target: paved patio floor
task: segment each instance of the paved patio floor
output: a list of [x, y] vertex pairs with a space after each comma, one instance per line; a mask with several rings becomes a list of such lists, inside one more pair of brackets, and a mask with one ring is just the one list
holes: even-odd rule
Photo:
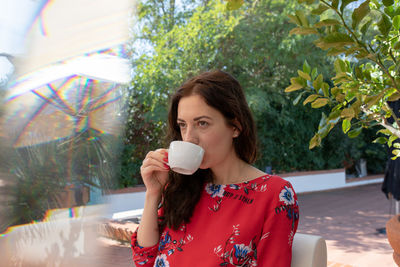
[[[319, 235], [326, 239], [328, 250], [328, 267], [387, 267], [396, 266], [392, 258], [392, 251], [385, 234], [379, 233], [377, 229], [385, 227], [385, 223], [390, 217], [391, 204], [380, 190], [380, 184], [373, 184], [343, 189], [303, 194], [298, 195], [300, 208], [300, 220], [298, 232]], [[106, 239], [102, 239], [105, 249], [101, 256], [102, 267], [121, 267], [134, 266], [131, 260], [131, 251], [128, 245]]]
[[390, 219], [391, 203], [380, 190], [381, 184], [367, 185], [344, 189], [304, 194], [299, 195], [299, 204], [301, 208], [300, 220], [298, 232], [320, 235], [326, 239], [328, 250], [328, 258], [329, 266], [338, 266], [377, 267], [396, 266], [391, 255], [393, 251], [387, 240], [386, 234], [379, 233], [377, 229], [385, 227], [386, 221]]

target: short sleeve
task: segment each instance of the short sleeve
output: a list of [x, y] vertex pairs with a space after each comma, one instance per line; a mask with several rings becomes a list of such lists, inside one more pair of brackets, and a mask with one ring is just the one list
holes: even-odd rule
[[281, 180], [274, 194], [272, 209], [268, 210], [266, 215], [260, 240], [257, 246], [256, 258], [257, 266], [269, 267], [289, 267], [291, 264], [293, 238], [297, 229], [299, 216], [299, 211], [297, 197], [290, 183], [284, 180]]

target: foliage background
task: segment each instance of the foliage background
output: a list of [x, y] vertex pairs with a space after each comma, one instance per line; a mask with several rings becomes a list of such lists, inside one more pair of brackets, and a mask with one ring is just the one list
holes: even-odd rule
[[149, 150], [167, 146], [164, 141], [169, 97], [180, 84], [189, 77], [202, 71], [213, 69], [222, 69], [234, 75], [240, 82], [245, 90], [247, 99], [257, 122], [260, 150], [260, 154], [256, 166], [263, 170], [269, 165], [275, 173], [294, 171], [329, 169], [346, 167], [351, 173], [355, 162], [361, 158], [367, 158], [369, 172], [383, 172], [386, 160], [386, 151], [383, 145], [371, 144], [370, 133], [365, 131], [355, 139], [350, 140], [338, 129], [334, 128], [329, 136], [324, 139], [321, 146], [311, 151], [307, 144], [320, 122], [320, 111], [316, 111], [311, 108], [292, 104], [301, 99], [283, 92], [306, 59], [322, 73], [329, 82], [329, 77], [333, 77], [332, 60], [313, 45], [314, 37], [288, 35], [293, 26], [286, 15], [293, 13], [298, 7], [296, 1], [270, 0], [246, 1], [240, 9], [233, 11], [226, 10], [226, 2], [215, 0], [205, 0], [201, 1], [189, 0], [176, 1], [172, 0], [164, 1], [148, 0], [139, 2], [135, 25], [132, 29], [133, 37], [130, 44], [132, 56], [133, 78], [126, 96], [126, 133], [125, 144], [121, 158], [119, 186], [124, 187], [141, 183], [139, 172], [141, 161]]

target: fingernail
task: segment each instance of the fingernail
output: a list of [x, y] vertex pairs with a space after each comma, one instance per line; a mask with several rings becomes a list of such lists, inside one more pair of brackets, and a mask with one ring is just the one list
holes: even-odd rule
[[166, 169], [170, 169], [170, 167], [166, 164], [164, 162], [164, 166]]
[[163, 158], [163, 161], [167, 163], [168, 163], [168, 158], [166, 157], [167, 158]]

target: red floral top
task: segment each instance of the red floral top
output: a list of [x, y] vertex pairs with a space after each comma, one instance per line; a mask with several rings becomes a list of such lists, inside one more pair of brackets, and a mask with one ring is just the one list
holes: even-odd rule
[[136, 266], [162, 266], [166, 267], [209, 266], [249, 266], [276, 267], [283, 266], [288, 267], [291, 263], [291, 251], [293, 238], [298, 225], [299, 211], [297, 198], [291, 184], [278, 176], [265, 175], [250, 181], [238, 184], [222, 185], [206, 184], [199, 201], [196, 206], [190, 223], [184, 224], [177, 230], [166, 228], [161, 235], [159, 243], [152, 247], [139, 247], [136, 232], [132, 236], [133, 259]]

